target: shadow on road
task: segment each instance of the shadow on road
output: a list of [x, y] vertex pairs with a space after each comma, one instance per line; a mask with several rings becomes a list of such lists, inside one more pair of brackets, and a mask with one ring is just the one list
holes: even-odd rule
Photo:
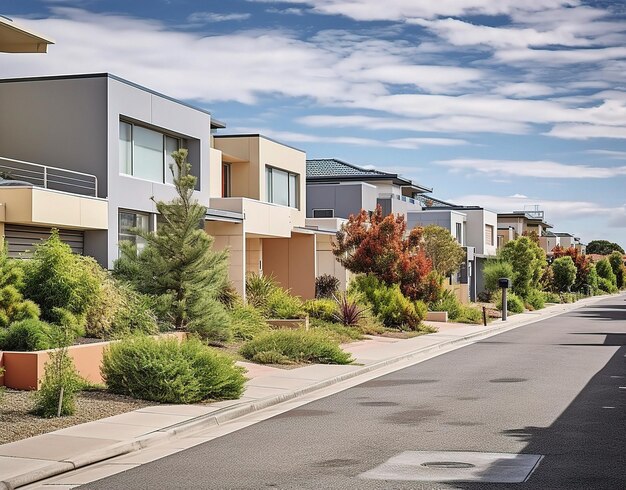
[[[526, 483], [514, 485], [517, 489], [590, 489], [597, 490], [626, 488], [626, 388], [626, 326], [626, 322], [619, 322], [614, 325], [618, 331], [590, 332], [586, 335], [605, 335], [605, 342], [595, 344], [567, 344], [576, 345], [614, 346], [618, 348], [604, 368], [597, 373], [556, 421], [549, 427], [523, 427], [506, 430], [503, 434], [528, 443], [522, 453], [544, 455], [543, 459]], [[625, 319], [623, 311], [617, 319], [613, 305], [594, 306], [593, 317], [609, 320]], [[504, 484], [483, 484], [454, 483], [454, 488], [465, 489], [492, 488], [509, 488]], [[581, 309], [581, 317], [591, 313]]]

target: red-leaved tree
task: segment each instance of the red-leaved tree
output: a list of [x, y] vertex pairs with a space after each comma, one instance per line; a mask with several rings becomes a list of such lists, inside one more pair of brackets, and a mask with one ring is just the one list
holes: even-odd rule
[[348, 220], [336, 234], [336, 240], [333, 244], [333, 252], [339, 262], [351, 272], [356, 273], [372, 274], [387, 284], [399, 284], [404, 295], [412, 299], [423, 299], [427, 301], [437, 294], [440, 287], [440, 280], [434, 275], [430, 275], [432, 264], [420, 247], [422, 240], [422, 227], [416, 227], [405, 237], [406, 223], [403, 215], [394, 216], [393, 214], [383, 217], [381, 206], [377, 206], [376, 210], [371, 216], [364, 209], [357, 215], [351, 215]]

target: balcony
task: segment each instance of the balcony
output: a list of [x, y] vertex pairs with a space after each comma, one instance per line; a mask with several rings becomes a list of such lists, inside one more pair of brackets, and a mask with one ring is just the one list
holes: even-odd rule
[[229, 198], [210, 198], [210, 208], [236, 213], [243, 214], [245, 233], [256, 235], [260, 237], [275, 238], [281, 237], [286, 238], [291, 237], [292, 230], [294, 227], [294, 221], [293, 214], [298, 212], [297, 209], [247, 198], [237, 197]]
[[15, 180], [29, 183], [36, 187], [82, 195], [92, 197], [97, 197], [98, 180], [96, 176], [84, 173], [28, 162], [2, 157], [0, 157], [0, 177], [9, 181], [6, 185]]

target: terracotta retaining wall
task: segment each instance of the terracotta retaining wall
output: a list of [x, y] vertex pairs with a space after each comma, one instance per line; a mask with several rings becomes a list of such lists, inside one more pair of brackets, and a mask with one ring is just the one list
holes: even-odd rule
[[426, 321], [443, 322], [447, 322], [448, 320], [448, 312], [446, 311], [428, 311], [425, 318]]
[[[14, 352], [10, 351], [0, 352], [0, 366], [5, 367], [5, 374], [0, 379], [0, 384], [12, 389], [25, 390], [37, 390], [44, 376], [45, 365], [54, 349], [48, 350], [29, 352]], [[88, 381], [94, 383], [103, 383], [100, 370], [104, 349], [112, 342], [106, 341], [95, 343], [70, 346], [68, 352], [72, 358], [79, 374]], [[183, 332], [167, 333], [166, 336], [175, 336], [180, 339], [184, 338], [186, 334]]]

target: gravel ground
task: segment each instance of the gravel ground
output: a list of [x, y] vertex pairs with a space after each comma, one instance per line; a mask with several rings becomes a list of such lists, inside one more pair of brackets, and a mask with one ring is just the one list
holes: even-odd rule
[[0, 445], [37, 435], [123, 413], [147, 406], [155, 405], [155, 403], [107, 393], [102, 391], [89, 391], [81, 392], [77, 397], [77, 410], [75, 415], [57, 418], [45, 419], [27, 413], [32, 409], [33, 403], [32, 398], [33, 392], [7, 389], [0, 404]]

